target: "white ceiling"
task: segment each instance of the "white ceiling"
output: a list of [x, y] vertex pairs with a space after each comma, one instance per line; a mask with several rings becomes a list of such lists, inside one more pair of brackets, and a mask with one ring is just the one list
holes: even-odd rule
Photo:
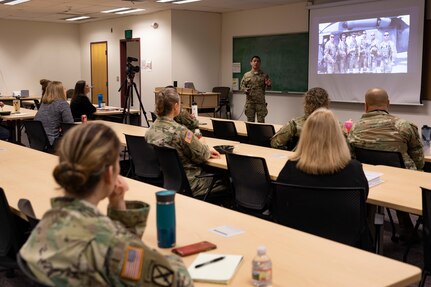
[[[128, 16], [133, 15], [153, 13], [159, 11], [173, 9], [191, 10], [221, 13], [261, 8], [300, 2], [305, 2], [308, 0], [204, 0], [197, 2], [180, 5], [165, 3], [157, 3], [156, 0], [137, 0], [133, 1], [127, 0], [32, 0], [29, 2], [13, 6], [0, 3], [0, 19], [9, 19], [50, 22], [70, 22], [63, 19], [75, 16], [81, 16], [83, 15], [93, 17], [90, 19], [78, 22], [88, 22]], [[121, 7], [138, 8], [143, 8], [147, 10], [141, 12], [123, 15], [99, 13], [102, 11]]]

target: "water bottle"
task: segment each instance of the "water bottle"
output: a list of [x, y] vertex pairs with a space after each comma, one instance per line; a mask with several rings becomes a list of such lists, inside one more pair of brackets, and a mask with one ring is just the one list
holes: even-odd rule
[[351, 128], [352, 130], [353, 123], [352, 119], [348, 119], [350, 120], [346, 120], [344, 123], [344, 127], [347, 133], [350, 133]]
[[103, 94], [98, 94], [98, 108], [101, 108], [101, 106], [103, 99]]
[[194, 135], [199, 139], [202, 137], [202, 133], [201, 133], [200, 129], [196, 128], [194, 131]]
[[175, 246], [176, 240], [176, 222], [174, 198], [175, 196], [175, 191], [169, 190], [162, 191], [156, 192], [157, 205], [156, 212], [157, 231], [158, 247], [163, 248], [170, 248]]
[[267, 251], [265, 246], [259, 246], [257, 250], [257, 254], [254, 258], [252, 262], [252, 277], [253, 285], [259, 287], [266, 287], [272, 285], [272, 263], [270, 258], [266, 255], [266, 251]]
[[198, 107], [197, 103], [193, 101], [192, 104], [191, 108], [192, 114], [194, 117], [195, 118], [197, 119], [198, 115]]

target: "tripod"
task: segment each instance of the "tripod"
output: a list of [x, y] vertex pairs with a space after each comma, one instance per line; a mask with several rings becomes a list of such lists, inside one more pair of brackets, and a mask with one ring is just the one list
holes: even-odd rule
[[139, 102], [140, 110], [143, 114], [146, 122], [148, 128], [149, 127], [149, 123], [147, 117], [146, 112], [142, 103], [136, 84], [134, 80], [135, 73], [128, 73], [126, 79], [119, 89], [118, 91], [120, 91], [127, 86], [127, 88], [125, 100], [123, 108], [122, 118], [122, 122], [128, 124], [130, 124], [130, 108], [131, 102], [133, 99], [133, 90], [135, 91]]

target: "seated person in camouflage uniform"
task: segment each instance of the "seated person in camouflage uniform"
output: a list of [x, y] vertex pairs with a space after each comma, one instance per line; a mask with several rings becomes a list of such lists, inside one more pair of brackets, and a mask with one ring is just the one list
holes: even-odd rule
[[[197, 178], [196, 176], [201, 175], [203, 171], [201, 164], [205, 163], [209, 158], [219, 158], [220, 154], [212, 148], [205, 144], [203, 137], [199, 139], [186, 127], [174, 121], [174, 117], [178, 115], [180, 111], [180, 101], [179, 96], [174, 88], [166, 88], [157, 94], [156, 99], [156, 112], [158, 116], [157, 120], [145, 134], [148, 143], [158, 146], [164, 146], [176, 149], [182, 162], [194, 196], [204, 195], [211, 181], [211, 178]], [[216, 181], [214, 186], [212, 192], [224, 191], [226, 188], [221, 181]]]
[[[52, 208], [43, 217], [20, 252], [35, 276], [47, 285], [58, 286], [194, 286], [187, 271], [179, 257], [166, 257], [144, 244], [141, 239], [145, 226], [149, 208], [147, 204], [137, 201], [125, 201], [124, 196], [129, 186], [119, 174], [119, 159], [120, 143], [114, 132], [107, 126], [100, 124], [88, 124], [78, 126], [67, 133], [61, 142], [58, 150], [60, 163], [55, 167], [53, 174], [56, 181], [65, 192], [65, 197], [52, 198]], [[98, 203], [105, 198], [109, 199], [108, 216], [103, 215], [97, 208]]]
[[303, 126], [308, 116], [315, 110], [322, 107], [328, 108], [329, 104], [329, 96], [326, 90], [316, 87], [308, 90], [304, 95], [304, 115], [291, 120], [286, 124], [272, 137], [271, 142], [271, 147], [275, 148], [284, 149], [291, 149], [295, 147], [300, 135]]
[[[388, 113], [389, 103], [388, 93], [384, 90], [379, 88], [374, 88], [367, 91], [365, 98], [365, 113], [357, 123], [353, 127], [349, 135], [348, 140], [351, 146], [370, 149], [401, 152], [406, 168], [411, 169], [422, 169], [424, 165], [424, 156], [423, 147], [418, 133], [418, 129], [414, 124]], [[397, 211], [397, 215], [400, 223], [400, 239], [407, 239], [413, 233], [413, 226], [408, 213]]]
[[191, 114], [185, 109], [181, 109], [180, 113], [174, 118], [175, 121], [180, 124], [185, 126], [188, 129], [192, 131], [196, 130], [195, 129], [199, 128], [199, 121]]

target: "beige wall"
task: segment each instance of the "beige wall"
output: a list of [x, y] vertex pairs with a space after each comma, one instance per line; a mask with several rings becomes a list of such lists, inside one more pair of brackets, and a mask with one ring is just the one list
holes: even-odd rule
[[79, 30], [77, 25], [7, 20], [0, 20], [0, 89], [1, 95], [11, 95], [13, 90], [29, 89], [31, 95], [40, 95], [42, 90], [38, 80], [44, 78], [62, 81], [66, 88], [73, 88], [81, 73], [79, 37]]
[[[222, 19], [222, 42], [221, 85], [231, 86], [232, 68], [232, 38], [237, 36], [266, 35], [285, 33], [305, 32], [308, 31], [308, 13], [305, 2], [263, 9], [252, 10], [223, 14]], [[269, 113], [265, 120], [268, 122], [282, 124], [286, 122], [293, 117], [302, 115], [303, 108], [302, 95], [286, 94], [267, 94], [266, 99], [268, 106]], [[391, 106], [391, 112], [409, 120], [415, 123], [420, 127], [425, 124], [431, 125], [431, 106], [428, 101], [424, 101], [424, 106]], [[350, 118], [356, 121], [361, 117], [364, 108], [362, 104], [332, 103], [331, 107], [335, 112], [339, 119], [343, 121]], [[232, 99], [233, 109], [233, 117], [236, 119], [246, 120], [243, 111], [245, 100], [245, 95], [241, 94], [235, 94]]]

